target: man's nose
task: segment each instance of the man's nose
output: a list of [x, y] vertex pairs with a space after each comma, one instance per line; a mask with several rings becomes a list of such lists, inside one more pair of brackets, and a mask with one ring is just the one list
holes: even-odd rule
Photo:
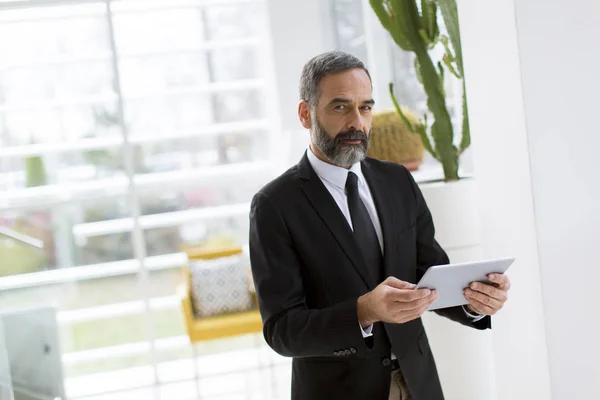
[[364, 118], [359, 109], [354, 109], [349, 116], [349, 118], [346, 126], [347, 130], [365, 131], [364, 126]]

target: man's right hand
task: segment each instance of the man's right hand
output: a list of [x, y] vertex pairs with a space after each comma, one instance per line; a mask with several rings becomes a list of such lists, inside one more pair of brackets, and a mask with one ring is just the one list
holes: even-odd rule
[[358, 316], [360, 324], [364, 328], [380, 321], [399, 324], [404, 323], [419, 318], [438, 297], [437, 293], [428, 289], [422, 289], [414, 290], [415, 285], [398, 279], [393, 277], [389, 277], [372, 291], [362, 296], [358, 300]]

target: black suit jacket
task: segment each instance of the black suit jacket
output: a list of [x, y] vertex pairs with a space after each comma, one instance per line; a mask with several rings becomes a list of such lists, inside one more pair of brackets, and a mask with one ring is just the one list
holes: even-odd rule
[[[332, 399], [388, 399], [391, 370], [389, 357], [392, 351], [398, 358], [402, 372], [414, 400], [435, 400], [443, 398], [435, 363], [420, 318], [404, 324], [376, 323], [373, 329], [373, 337], [367, 340], [362, 337], [357, 316], [357, 299], [377, 286], [368, 271], [350, 227], [340, 209], [311, 166], [305, 153], [300, 163], [264, 187], [253, 198], [250, 216], [250, 253], [252, 270], [267, 343], [280, 355], [292, 357], [292, 398], [304, 400]], [[384, 262], [385, 276], [393, 276], [415, 284], [430, 266], [449, 263], [447, 255], [434, 239], [434, 224], [420, 190], [407, 169], [400, 165], [367, 158], [360, 166], [369, 185], [382, 227], [384, 243]], [[460, 307], [438, 310], [441, 315], [478, 329], [490, 328], [489, 316], [473, 324]]]

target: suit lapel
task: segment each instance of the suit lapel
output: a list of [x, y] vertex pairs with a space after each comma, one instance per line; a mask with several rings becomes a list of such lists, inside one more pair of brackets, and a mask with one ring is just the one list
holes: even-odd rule
[[373, 289], [376, 285], [366, 268], [365, 262], [356, 243], [353, 233], [346, 219], [333, 198], [312, 168], [305, 153], [298, 166], [299, 176], [305, 181], [301, 187], [313, 207], [317, 212], [350, 260], [357, 271], [369, 289]]

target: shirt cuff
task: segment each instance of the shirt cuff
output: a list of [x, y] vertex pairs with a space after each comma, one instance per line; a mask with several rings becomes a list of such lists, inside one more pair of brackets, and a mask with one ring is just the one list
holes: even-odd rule
[[359, 322], [359, 326], [363, 338], [371, 337], [372, 335], [373, 325], [369, 325], [368, 327], [364, 328], [363, 329]]
[[477, 322], [485, 317], [485, 315], [473, 314], [468, 311], [466, 306], [463, 305], [462, 307], [466, 315], [472, 319], [472, 322]]

